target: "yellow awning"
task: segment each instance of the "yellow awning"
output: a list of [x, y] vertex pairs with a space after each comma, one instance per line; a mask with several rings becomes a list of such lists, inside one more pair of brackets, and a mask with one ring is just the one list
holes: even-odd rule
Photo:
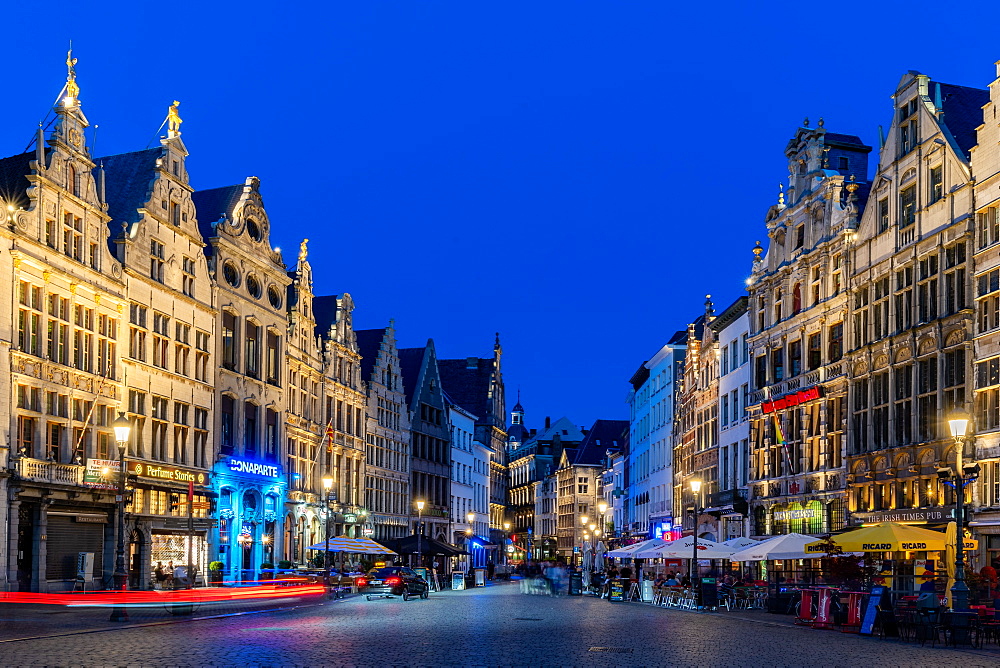
[[[866, 527], [835, 536], [831, 539], [846, 552], [886, 552], [909, 551], [940, 551], [945, 549], [948, 542], [944, 533], [914, 526], [889, 522], [885, 522], [872, 526]], [[806, 552], [823, 553], [822, 543], [818, 541], [806, 546]], [[966, 539], [966, 544], [972, 544], [968, 549], [975, 549], [975, 541]]]

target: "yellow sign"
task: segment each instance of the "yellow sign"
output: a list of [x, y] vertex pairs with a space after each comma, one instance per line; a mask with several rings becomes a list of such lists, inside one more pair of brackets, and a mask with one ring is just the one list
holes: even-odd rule
[[193, 482], [198, 485], [205, 485], [207, 480], [206, 472], [188, 470], [175, 467], [146, 464], [139, 462], [132, 462], [128, 468], [128, 473], [141, 477], [172, 482], [186, 483]]

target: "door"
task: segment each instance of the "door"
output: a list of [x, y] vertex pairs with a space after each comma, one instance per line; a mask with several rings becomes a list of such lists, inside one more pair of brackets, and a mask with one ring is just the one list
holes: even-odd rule
[[34, 518], [34, 506], [22, 502], [19, 507], [17, 550], [17, 574], [19, 591], [31, 591], [32, 581]]

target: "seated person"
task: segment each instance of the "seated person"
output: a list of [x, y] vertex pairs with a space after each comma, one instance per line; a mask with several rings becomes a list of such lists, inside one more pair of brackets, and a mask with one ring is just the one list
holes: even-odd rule
[[677, 587], [681, 585], [681, 584], [677, 579], [675, 575], [670, 575], [666, 580], [665, 584], [670, 587]]

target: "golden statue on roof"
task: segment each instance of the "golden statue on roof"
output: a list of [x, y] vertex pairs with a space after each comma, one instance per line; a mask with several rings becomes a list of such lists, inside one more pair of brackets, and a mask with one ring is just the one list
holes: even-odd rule
[[77, 63], [77, 59], [72, 56], [72, 48], [71, 45], [67, 55], [66, 63], [67, 67], [66, 100], [68, 104], [73, 104], [78, 100], [80, 89], [76, 82], [75, 64]]
[[178, 109], [180, 102], [175, 100], [169, 108], [167, 117], [168, 133], [168, 138], [178, 137], [181, 133], [179, 129], [182, 122], [183, 122], [178, 113]]

